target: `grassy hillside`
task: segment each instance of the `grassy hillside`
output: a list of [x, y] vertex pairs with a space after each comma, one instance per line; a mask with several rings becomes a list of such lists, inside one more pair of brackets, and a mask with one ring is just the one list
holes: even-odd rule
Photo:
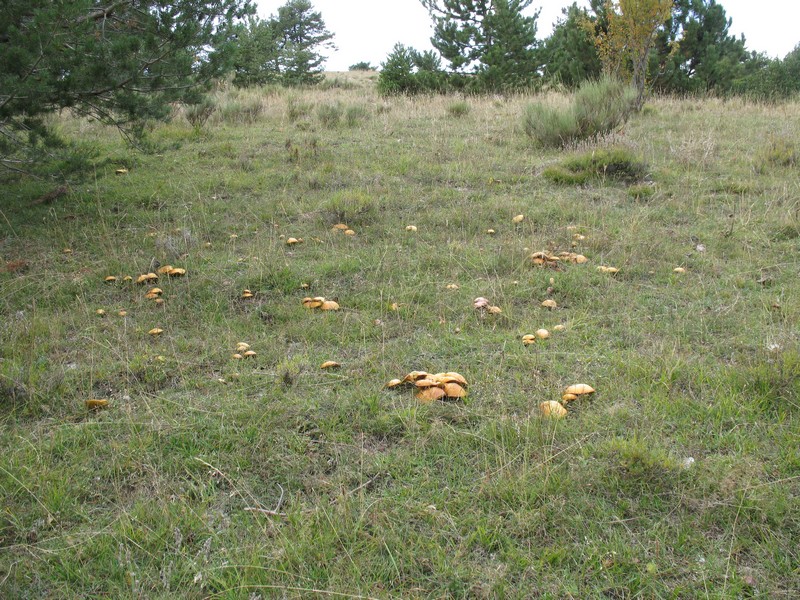
[[[613, 139], [576, 153], [609, 147], [627, 149], [647, 166], [645, 178], [632, 185], [601, 177], [581, 186], [555, 184], [541, 174], [574, 153], [536, 150], [522, 130], [522, 115], [532, 98], [378, 98], [367, 79], [339, 79], [318, 90], [219, 91], [216, 111], [202, 127], [192, 127], [183, 114], [151, 131], [146, 154], [133, 151], [113, 131], [63, 118], [58, 127], [100, 151], [95, 173], [57, 200], [37, 202], [53, 185], [35, 179], [4, 180], [0, 228], [0, 596], [9, 598], [544, 597], [794, 598], [800, 593], [800, 166], [800, 104], [770, 106], [711, 100], [654, 100]], [[458, 371], [470, 382], [465, 400], [420, 403], [410, 389], [386, 390], [383, 384], [412, 370]], [[542, 418], [538, 406], [576, 382], [590, 384], [597, 393], [571, 402], [565, 419]], [[186, 268], [186, 277], [161, 277], [162, 305], [144, 297], [148, 287], [124, 282], [159, 265]], [[582, 253], [589, 262], [540, 268], [528, 258], [534, 251]], [[305, 309], [305, 296], [324, 296], [341, 304], [338, 312]], [[522, 335], [548, 328], [551, 338], [525, 347]], [[497, 315], [472, 308], [479, 295], [503, 310]], [[238, 341], [249, 343], [255, 358], [233, 360]], [[87, 409], [87, 399], [108, 399], [106, 408]], [[326, 359], [342, 363], [338, 370], [319, 369]], [[332, 228], [347, 224], [355, 236]]]

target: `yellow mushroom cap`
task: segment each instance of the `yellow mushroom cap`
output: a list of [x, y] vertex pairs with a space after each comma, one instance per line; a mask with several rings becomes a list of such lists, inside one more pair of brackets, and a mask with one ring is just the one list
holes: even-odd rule
[[524, 215], [520, 214], [518, 215], [517, 215], [512, 218], [512, 222], [517, 223], [519, 223], [523, 221], [524, 219]]
[[250, 298], [254, 297], [254, 295], [251, 290], [247, 289], [243, 290], [241, 297], [247, 299], [245, 298]]
[[415, 232], [417, 231], [417, 227], [414, 225], [407, 225], [405, 229], [410, 232]]
[[166, 273], [170, 277], [177, 277], [184, 276], [186, 273], [186, 269], [182, 268], [172, 268]]
[[594, 388], [586, 384], [575, 384], [570, 386], [565, 390], [564, 394], [573, 394], [578, 395], [590, 394], [595, 392]]
[[239, 342], [236, 346], [236, 350], [240, 352], [246, 351], [250, 349], [252, 347], [247, 343], [243, 342]]
[[562, 401], [564, 402], [568, 402], [576, 400], [579, 397], [575, 394], [570, 393], [566, 393], [562, 395]]
[[562, 418], [568, 414], [568, 412], [558, 401], [546, 401], [539, 404], [539, 409], [542, 415], [549, 417]]
[[320, 366], [320, 368], [323, 369], [336, 368], [341, 366], [341, 364], [335, 361], [330, 360], [323, 362]]
[[257, 356], [256, 352], [252, 350], [248, 350], [244, 352], [243, 351], [242, 356], [245, 358], [251, 358]]
[[95, 409], [108, 406], [110, 400], [106, 399], [85, 399], [85, 405], [87, 409]]
[[160, 335], [164, 330], [160, 328], [154, 328], [148, 331], [148, 335], [155, 336]]
[[550, 299], [549, 299], [542, 301], [541, 306], [546, 308], [553, 309], [557, 308], [557, 304], [554, 300]]
[[396, 378], [391, 380], [384, 386], [387, 388], [393, 388], [398, 386], [402, 384], [404, 382], [400, 379]]
[[163, 291], [161, 288], [155, 287], [148, 290], [148, 294], [153, 294], [160, 295], [164, 292]]
[[104, 281], [108, 283], [112, 283], [117, 281], [117, 277], [113, 276], [109, 276], [105, 277]]
[[333, 229], [340, 230], [344, 231], [349, 229], [349, 225], [348, 227], [347, 225], [342, 223], [338, 223], [333, 226]]
[[436, 387], [430, 387], [423, 389], [419, 390], [415, 395], [418, 400], [424, 403], [432, 402], [445, 396], [445, 392], [443, 389]]
[[355, 231], [351, 229], [348, 229], [344, 231], [344, 234], [350, 236], [355, 236], [356, 234], [356, 232]]
[[160, 268], [157, 271], [158, 274], [168, 274], [174, 267], [171, 265], [165, 265]]
[[673, 269], [673, 272], [680, 274], [685, 273], [686, 271], [686, 269], [682, 267], [677, 267]]
[[467, 396], [467, 391], [458, 383], [454, 382], [443, 383], [443, 388], [446, 396], [452, 398], [458, 398]]
[[547, 339], [550, 337], [550, 332], [546, 329], [538, 329], [535, 333], [536, 337], [537, 337], [542, 340]]
[[326, 311], [339, 310], [340, 306], [337, 302], [330, 300], [325, 300], [320, 306], [321, 310]]
[[286, 240], [286, 244], [288, 245], [292, 245], [297, 244], [303, 242], [301, 241], [303, 240], [292, 237], [291, 237]]
[[243, 358], [242, 354], [238, 353], [236, 353], [232, 355], [233, 360], [234, 359], [239, 360], [243, 359]]

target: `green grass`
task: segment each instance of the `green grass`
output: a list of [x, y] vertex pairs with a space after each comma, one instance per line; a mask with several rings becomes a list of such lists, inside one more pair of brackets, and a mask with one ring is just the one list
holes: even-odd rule
[[[150, 155], [130, 151], [111, 130], [64, 118], [62, 132], [100, 150], [93, 175], [48, 205], [33, 202], [55, 186], [38, 179], [5, 179], [0, 224], [0, 596], [9, 598], [502, 597], [792, 598], [800, 594], [800, 372], [799, 193], [795, 167], [757, 158], [771, 143], [776, 118], [786, 139], [798, 138], [798, 107], [654, 99], [653, 110], [630, 121], [616, 143], [647, 163], [655, 192], [630, 190], [608, 179], [588, 179], [582, 187], [556, 185], [540, 174], [564, 156], [532, 149], [520, 123], [531, 98], [470, 99], [468, 118], [452, 119], [453, 97], [378, 99], [367, 79], [316, 90], [270, 90], [261, 103], [244, 91], [216, 97], [217, 111], [197, 129], [182, 117], [152, 130]], [[471, 382], [463, 402], [419, 404], [410, 392], [385, 390], [384, 383], [413, 369], [459, 371]], [[104, 276], [144, 273], [154, 260], [187, 268], [187, 277], [162, 281], [164, 308], [145, 300], [141, 286], [103, 283]], [[553, 422], [538, 417], [538, 402], [558, 399], [566, 386], [580, 381], [598, 389], [593, 396], [570, 404], [568, 418]], [[590, 262], [553, 270], [534, 267], [527, 256], [538, 250], [581, 252]], [[310, 312], [300, 302], [309, 295], [338, 300], [338, 313]], [[474, 297], [486, 296], [504, 312], [484, 317], [471, 307]], [[544, 326], [552, 338], [524, 348], [520, 337]], [[238, 341], [251, 343], [256, 359], [232, 360]], [[87, 412], [86, 398], [109, 398], [109, 408]], [[355, 229], [355, 237], [331, 230], [340, 221]], [[337, 372], [318, 368], [328, 358], [343, 364]], [[614, 277], [596, 271], [599, 264], [621, 269]], [[559, 304], [553, 312], [539, 306], [549, 296]], [[166, 331], [156, 339], [146, 333], [156, 325]], [[325, 120], [332, 106], [342, 122]]]

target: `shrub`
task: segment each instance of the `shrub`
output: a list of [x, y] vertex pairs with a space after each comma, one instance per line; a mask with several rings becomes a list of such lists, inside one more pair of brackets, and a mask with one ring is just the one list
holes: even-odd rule
[[368, 114], [367, 108], [363, 105], [349, 105], [346, 111], [345, 116], [346, 123], [350, 127], [354, 127], [361, 121], [365, 119]]
[[758, 172], [764, 172], [768, 166], [780, 166], [785, 167], [797, 165], [799, 159], [797, 149], [793, 141], [783, 136], [772, 136], [765, 147], [761, 150], [757, 158], [757, 164], [756, 168]]
[[214, 112], [216, 110], [216, 106], [211, 98], [204, 98], [201, 102], [194, 104], [186, 105], [184, 111], [185, 119], [195, 128], [202, 128]]
[[263, 111], [263, 105], [260, 97], [253, 95], [251, 96], [241, 96], [228, 98], [220, 103], [218, 111], [222, 121], [230, 123], [248, 124], [253, 123], [258, 120]]
[[461, 100], [450, 104], [447, 109], [447, 113], [452, 117], [459, 118], [466, 116], [470, 110], [469, 104], [465, 101]]
[[344, 112], [341, 104], [337, 102], [332, 104], [323, 104], [318, 107], [317, 111], [317, 115], [322, 125], [329, 127], [337, 126], [340, 121]]
[[561, 147], [569, 145], [578, 137], [578, 124], [573, 112], [569, 110], [564, 110], [540, 104], [528, 105], [525, 113], [523, 125], [526, 134], [533, 139], [540, 145], [546, 147]]
[[526, 134], [543, 147], [562, 147], [571, 146], [581, 141], [590, 140], [595, 141], [611, 133], [626, 122], [635, 106], [636, 94], [634, 89], [612, 78], [606, 77], [596, 81], [584, 82], [575, 94], [572, 102], [565, 110], [538, 104], [529, 106], [524, 116], [523, 126]]
[[372, 71], [376, 70], [376, 67], [373, 67], [369, 62], [365, 61], [361, 61], [350, 66], [349, 69], [351, 71]]
[[547, 168], [543, 173], [544, 177], [555, 183], [571, 185], [579, 185], [587, 182], [592, 179], [609, 179], [631, 183], [642, 179], [646, 173], [646, 165], [642, 162], [629, 150], [622, 148], [600, 149], [576, 155], [564, 160], [560, 165]]
[[312, 104], [303, 102], [293, 96], [288, 98], [287, 103], [286, 115], [290, 122], [294, 122], [309, 115], [313, 107]]

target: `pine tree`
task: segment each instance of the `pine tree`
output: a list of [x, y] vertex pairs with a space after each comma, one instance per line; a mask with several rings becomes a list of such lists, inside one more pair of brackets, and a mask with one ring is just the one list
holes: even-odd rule
[[463, 73], [474, 73], [478, 88], [485, 90], [497, 90], [526, 86], [537, 78], [540, 65], [537, 59], [536, 21], [538, 17], [538, 11], [529, 17], [521, 13], [530, 6], [532, 0], [421, 0], [422, 4], [428, 9], [434, 21], [434, 36], [431, 41], [433, 45], [450, 64], [453, 71]]
[[61, 0], [4, 0], [0, 27], [0, 162], [11, 167], [20, 158], [19, 153], [38, 141], [51, 139], [41, 117], [64, 107], [130, 131], [145, 119], [166, 116], [171, 101], [198, 101], [202, 84], [227, 69], [226, 42], [235, 21], [251, 11], [248, 0]]
[[589, 18], [587, 11], [578, 7], [577, 2], [562, 10], [563, 17], [555, 26], [552, 35], [544, 41], [541, 55], [544, 66], [544, 76], [547, 81], [554, 82], [573, 88], [586, 80], [595, 79], [600, 75], [602, 68], [599, 57], [591, 36], [584, 25]]

